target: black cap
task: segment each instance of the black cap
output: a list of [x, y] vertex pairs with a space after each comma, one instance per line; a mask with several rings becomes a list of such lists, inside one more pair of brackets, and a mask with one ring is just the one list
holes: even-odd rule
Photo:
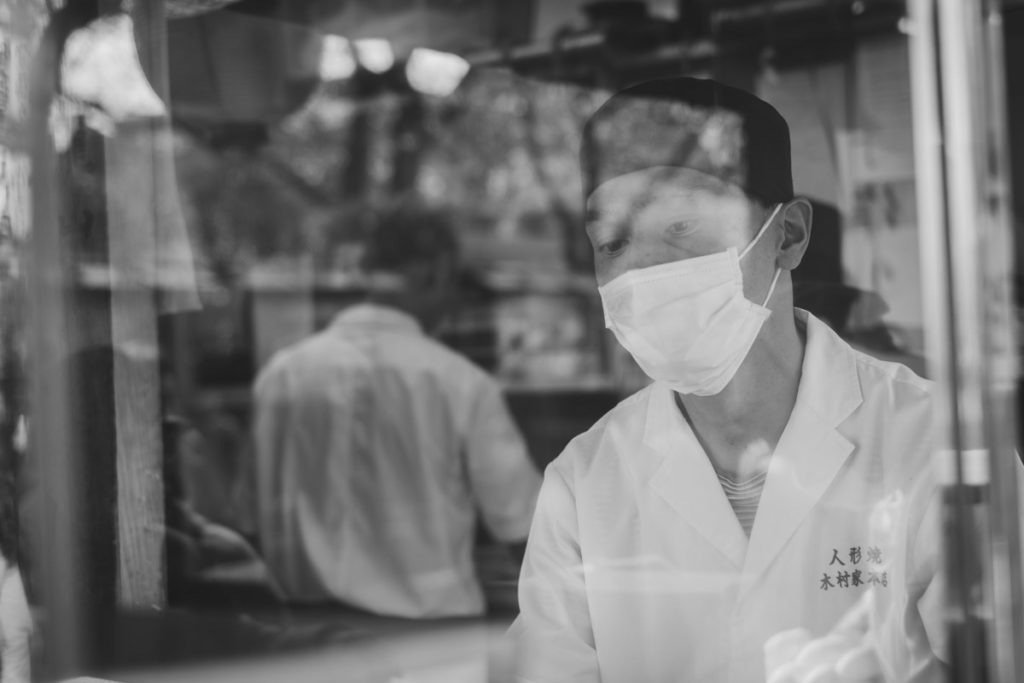
[[678, 77], [650, 81], [631, 86], [615, 94], [594, 113], [585, 125], [581, 154], [586, 196], [607, 179], [655, 166], [673, 166], [697, 170], [742, 188], [750, 196], [768, 205], [793, 199], [789, 126], [776, 109], [751, 93], [707, 79]]

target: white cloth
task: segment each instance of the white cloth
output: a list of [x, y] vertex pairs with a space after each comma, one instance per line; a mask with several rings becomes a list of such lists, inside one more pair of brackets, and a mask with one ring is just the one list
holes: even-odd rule
[[495, 381], [470, 362], [426, 336], [412, 318], [392, 308], [362, 304], [346, 309], [326, 330], [276, 354], [256, 380], [254, 425], [258, 531], [266, 561], [288, 597], [298, 601], [336, 600], [382, 614], [414, 618], [481, 614], [485, 606], [472, 561], [477, 508], [487, 528], [502, 542], [525, 540], [541, 479], [530, 459]]
[[876, 591], [874, 634], [895, 681], [932, 680], [939, 665], [932, 650], [941, 651], [938, 496], [929, 438], [932, 431], [930, 385], [902, 366], [875, 360], [852, 349], [821, 322], [801, 311], [796, 314], [807, 330], [807, 346], [795, 408], [773, 455], [751, 535], [746, 537], [702, 448], [676, 406], [671, 391], [659, 382], [628, 398], [569, 446], [547, 469], [520, 579], [520, 615], [510, 632], [519, 642], [521, 680], [544, 682], [764, 681], [763, 644], [772, 634], [804, 626], [814, 635], [825, 635], [868, 589]]

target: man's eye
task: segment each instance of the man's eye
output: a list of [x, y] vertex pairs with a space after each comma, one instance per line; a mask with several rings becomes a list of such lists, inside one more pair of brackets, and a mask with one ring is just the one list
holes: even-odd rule
[[599, 245], [599, 252], [605, 255], [613, 255], [623, 250], [628, 245], [628, 240], [624, 239], [617, 239], [613, 240], [610, 240]]
[[679, 221], [669, 225], [667, 229], [668, 235], [675, 238], [688, 236], [695, 232], [696, 227], [692, 222], [684, 221]]

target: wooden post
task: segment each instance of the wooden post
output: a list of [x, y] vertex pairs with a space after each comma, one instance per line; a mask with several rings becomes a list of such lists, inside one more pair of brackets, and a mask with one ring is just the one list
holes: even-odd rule
[[[173, 167], [159, 162], [170, 153], [155, 124], [121, 129], [116, 137], [104, 141], [96, 134], [80, 130], [67, 154], [57, 157], [47, 126], [60, 47], [69, 33], [93, 20], [101, 9], [117, 9], [101, 0], [68, 4], [52, 16], [36, 66], [29, 122], [33, 133], [31, 307], [32, 384], [30, 458], [40, 472], [35, 512], [31, 516], [39, 595], [47, 613], [43, 677], [65, 678], [104, 666], [113, 652], [115, 608], [161, 607], [164, 603], [162, 459], [160, 393], [156, 336], [156, 267], [157, 219], [167, 200], [161, 192], [162, 179]], [[144, 55], [153, 54], [151, 36], [162, 37], [162, 3], [135, 2], [136, 22], [145, 29]], [[103, 259], [111, 280], [99, 287], [83, 281], [81, 265], [97, 258]], [[94, 186], [76, 187], [73, 179], [93, 176]]]
[[[113, 384], [117, 450], [117, 519], [118, 561], [117, 603], [123, 608], [161, 608], [165, 603], [163, 448], [156, 287], [160, 279], [160, 232], [169, 215], [175, 215], [177, 196], [173, 189], [173, 162], [169, 126], [166, 120], [128, 124], [105, 144], [109, 258], [110, 272], [116, 276], [111, 289], [111, 327], [113, 347], [120, 351], [114, 355]], [[136, 2], [132, 11], [140, 57], [154, 89], [167, 101], [166, 46], [163, 2]], [[122, 352], [127, 349], [137, 350], [137, 355]]]

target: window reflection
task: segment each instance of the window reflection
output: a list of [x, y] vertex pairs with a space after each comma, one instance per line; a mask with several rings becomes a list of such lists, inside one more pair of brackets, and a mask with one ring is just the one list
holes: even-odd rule
[[361, 261], [368, 278], [366, 299], [339, 312], [321, 333], [277, 352], [261, 371], [255, 383], [253, 433], [254, 496], [260, 549], [288, 599], [301, 603], [322, 602], [381, 615], [412, 618], [481, 615], [485, 608], [472, 564], [472, 542], [477, 513], [494, 539], [515, 545], [525, 541], [539, 478], [493, 378], [427, 336], [449, 312], [456, 281], [458, 251], [446, 216], [419, 206], [403, 204], [372, 214]]
[[[59, 676], [144, 669], [158, 676], [204, 677], [168, 668], [216, 659], [255, 677], [262, 654], [293, 678], [340, 666], [347, 674], [422, 680], [809, 680], [830, 676], [937, 681], [952, 660], [945, 586], [952, 560], [942, 552], [951, 529], [989, 537], [984, 517], [954, 506], [935, 399], [945, 366], [928, 357], [927, 309], [940, 295], [926, 291], [922, 217], [908, 41], [918, 35], [902, 3], [791, 3], [767, 14], [753, 2], [512, 3], [183, 1], [106, 5], [0, 1], [0, 144], [0, 522], [0, 648], [5, 674]], [[1007, 50], [1017, 50], [1020, 11], [1007, 10]], [[988, 599], [979, 584], [967, 599], [983, 621]], [[990, 572], [986, 544], [967, 572]], [[984, 483], [972, 480], [969, 494], [988, 505]]]

